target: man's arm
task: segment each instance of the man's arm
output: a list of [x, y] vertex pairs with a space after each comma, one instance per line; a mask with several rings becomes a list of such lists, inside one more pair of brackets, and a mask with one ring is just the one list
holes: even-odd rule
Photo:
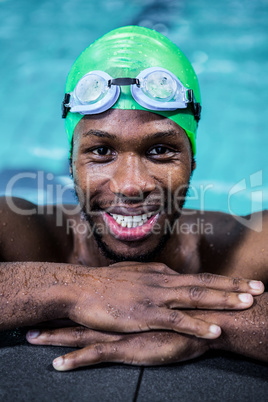
[[252, 287], [252, 282], [245, 280], [240, 280], [239, 285], [230, 278], [210, 275], [213, 286], [206, 285], [202, 280], [202, 276], [194, 275], [179, 275], [161, 264], [122, 263], [107, 267], [92, 268], [78, 265], [50, 263], [24, 262], [0, 263], [0, 298], [1, 320], [0, 329], [4, 330], [20, 326], [31, 325], [40, 322], [60, 318], [69, 318], [75, 322], [94, 329], [111, 331], [130, 332], [146, 331], [154, 328], [172, 330], [205, 338], [214, 338], [220, 335], [220, 329], [212, 323], [191, 317], [182, 309], [191, 307], [200, 308], [214, 309], [216, 304], [219, 309], [244, 309], [251, 305], [253, 301], [252, 295], [262, 293], [264, 287], [260, 282], [260, 288], [256, 290]]

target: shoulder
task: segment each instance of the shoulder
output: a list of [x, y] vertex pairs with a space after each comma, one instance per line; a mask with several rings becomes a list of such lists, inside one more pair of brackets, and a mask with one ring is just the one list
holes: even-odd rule
[[247, 278], [258, 279], [266, 281], [268, 280], [267, 268], [268, 264], [268, 250], [267, 246], [268, 238], [268, 211], [260, 211], [247, 216], [235, 216], [220, 212], [215, 212], [207, 211], [202, 213], [197, 210], [195, 221], [203, 223], [199, 236], [199, 250], [201, 261], [202, 269], [220, 274], [232, 276], [239, 276]]
[[0, 223], [1, 227], [0, 236], [0, 256], [3, 261], [33, 261], [37, 260], [54, 261], [61, 261], [64, 248], [66, 255], [66, 250], [70, 249], [72, 238], [71, 233], [67, 233], [66, 228], [66, 221], [69, 215], [73, 219], [75, 215], [72, 210], [72, 206], [67, 205], [63, 206], [47, 205], [49, 206], [36, 205], [24, 199], [7, 197], [0, 197]]

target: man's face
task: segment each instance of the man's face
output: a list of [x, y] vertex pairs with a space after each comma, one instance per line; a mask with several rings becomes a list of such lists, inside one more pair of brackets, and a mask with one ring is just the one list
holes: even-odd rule
[[74, 133], [72, 171], [78, 198], [84, 213], [94, 229], [97, 241], [108, 257], [115, 261], [126, 260], [143, 260], [150, 259], [158, 252], [170, 235], [170, 229], [180, 214], [191, 173], [192, 155], [189, 141], [183, 129], [167, 118], [145, 111], [112, 109], [102, 114], [84, 117], [78, 124]]

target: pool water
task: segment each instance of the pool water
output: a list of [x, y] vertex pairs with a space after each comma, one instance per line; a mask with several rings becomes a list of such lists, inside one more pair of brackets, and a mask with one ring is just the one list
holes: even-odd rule
[[0, 0], [0, 74], [1, 80], [0, 117], [0, 192], [20, 196], [39, 203], [58, 202], [62, 194], [59, 186], [68, 186], [62, 197], [67, 202], [74, 202], [68, 170], [68, 144], [64, 131], [64, 122], [61, 118], [60, 106], [64, 92], [65, 79], [72, 63], [82, 50], [101, 35], [119, 26], [136, 24], [153, 28], [165, 34], [181, 48], [193, 64], [199, 77], [202, 96], [203, 108], [197, 141], [197, 168], [193, 176], [187, 207], [192, 207], [244, 214], [268, 207], [268, 174], [266, 161], [268, 144], [268, 0], [228, 0], [215, 2], [215, 0], [160, 0], [134, 0], [126, 4], [124, 0], [101, 0], [97, 2], [86, 0], [38, 0]]

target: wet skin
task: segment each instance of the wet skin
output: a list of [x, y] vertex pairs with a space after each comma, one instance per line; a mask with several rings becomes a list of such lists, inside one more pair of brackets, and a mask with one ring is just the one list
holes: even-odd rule
[[[183, 130], [170, 120], [144, 111], [111, 110], [98, 116], [83, 118], [77, 126], [74, 135], [73, 157], [71, 168], [81, 206], [88, 215], [93, 226], [112, 229], [103, 234], [100, 239], [114, 259], [103, 255], [81, 213], [70, 206], [57, 206], [40, 214], [25, 215], [14, 211], [13, 204], [22, 210], [32, 210], [35, 206], [24, 200], [0, 200], [0, 212], [2, 227], [0, 242], [1, 306], [1, 329], [35, 325], [48, 320], [70, 318], [77, 327], [62, 328], [63, 324], [58, 323], [59, 329], [40, 329], [28, 333], [27, 338], [30, 343], [75, 346], [82, 348], [53, 363], [57, 370], [66, 370], [107, 361], [122, 362], [132, 364], [160, 364], [185, 360], [201, 355], [210, 348], [224, 349], [263, 360], [268, 359], [267, 342], [268, 299], [262, 283], [268, 281], [267, 266], [268, 215], [263, 213], [263, 230], [259, 233], [245, 227], [229, 215], [215, 212], [188, 211], [179, 218], [179, 225], [187, 224], [189, 228], [201, 219], [214, 229], [208, 233], [174, 231], [160, 250], [159, 246], [165, 232], [165, 221], [175, 221], [180, 210], [174, 200], [185, 193], [192, 171], [192, 161], [189, 141]], [[148, 211], [154, 214], [138, 228], [121, 228], [110, 215], [141, 215]], [[133, 262], [141, 256], [148, 257], [148, 252], [152, 253], [148, 263]], [[76, 230], [79, 224], [85, 225], [86, 233]], [[58, 215], [63, 217], [61, 225], [57, 224]]]
[[[149, 112], [112, 110], [94, 118], [88, 117], [82, 119], [75, 129], [74, 138], [72, 173], [81, 205], [83, 200], [89, 204], [85, 208], [88, 213], [97, 208], [95, 214], [91, 215], [91, 223], [97, 227], [106, 229], [112, 226], [112, 220], [104, 212], [108, 210], [109, 214], [128, 215], [140, 215], [150, 212], [155, 216], [154, 225], [141, 233], [137, 233], [138, 229], [121, 230], [103, 234], [102, 239], [110, 250], [130, 260], [146, 254], [156, 249], [165, 233], [165, 224], [167, 220], [173, 223], [180, 212], [179, 200], [183, 198], [192, 172], [192, 155], [189, 141], [183, 129], [170, 120]], [[176, 202], [173, 201], [176, 194]]]

